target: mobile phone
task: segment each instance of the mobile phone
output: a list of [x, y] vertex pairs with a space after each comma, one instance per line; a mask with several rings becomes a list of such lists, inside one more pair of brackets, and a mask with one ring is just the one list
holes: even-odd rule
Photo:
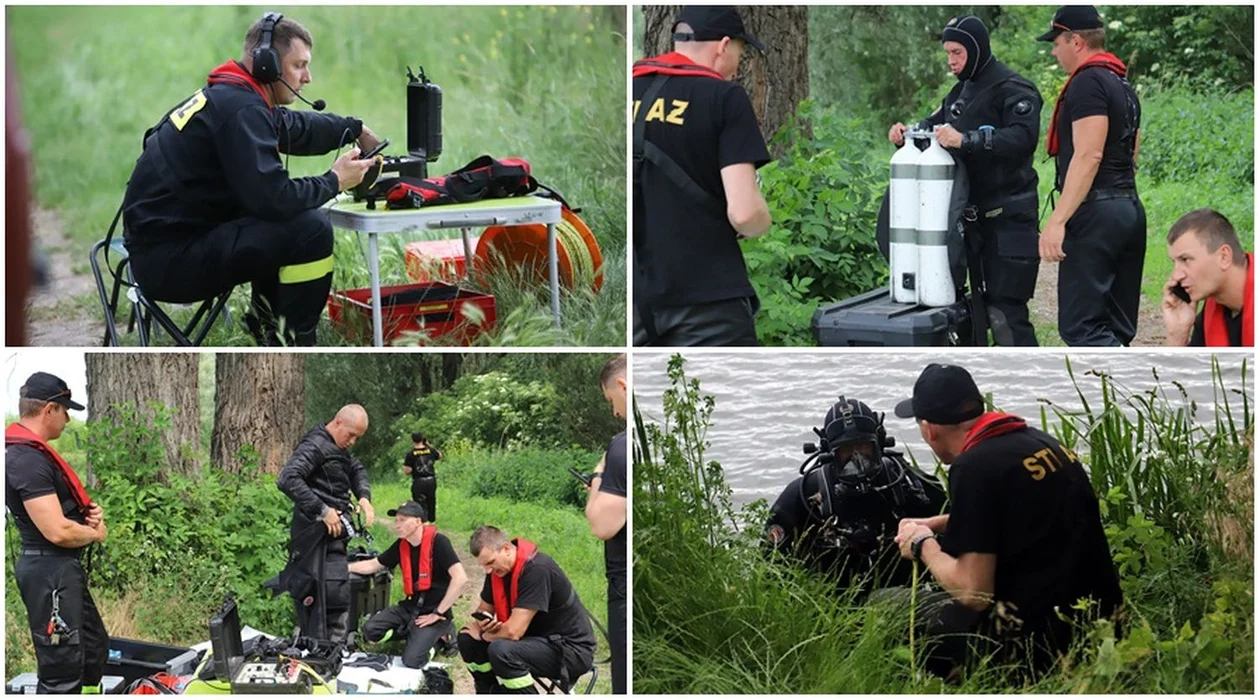
[[572, 467], [567, 467], [569, 473], [587, 486], [590, 486], [591, 476], [580, 472]]
[[485, 622], [490, 622], [494, 620], [493, 616], [489, 612], [482, 610], [477, 610], [472, 613], [472, 618]]
[[383, 152], [385, 148], [389, 146], [390, 140], [386, 138], [379, 143], [376, 147], [367, 153], [359, 156], [359, 160], [364, 160], [371, 159]]
[[1177, 298], [1186, 303], [1191, 303], [1191, 296], [1183, 286], [1179, 283], [1171, 288], [1171, 291]]

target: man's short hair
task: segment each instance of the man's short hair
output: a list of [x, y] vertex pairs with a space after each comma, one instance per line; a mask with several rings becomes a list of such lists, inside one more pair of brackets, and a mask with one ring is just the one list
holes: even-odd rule
[[425, 441], [425, 438], [423, 434], [419, 432], [412, 432], [411, 437], [413, 443], [417, 443]]
[[625, 352], [609, 359], [606, 363], [601, 371], [599, 379], [601, 387], [606, 386], [615, 378], [619, 376], [624, 377], [625, 374], [627, 358]]
[[28, 398], [20, 398], [18, 405], [20, 418], [32, 418], [37, 416], [49, 402], [41, 400]]
[[1214, 252], [1222, 246], [1228, 246], [1231, 252], [1233, 266], [1246, 266], [1246, 257], [1239, 238], [1232, 224], [1225, 216], [1210, 208], [1201, 208], [1182, 215], [1171, 227], [1167, 236], [1167, 244], [1171, 246], [1186, 233], [1192, 232], [1198, 241], [1210, 252]]
[[[272, 37], [272, 44], [281, 59], [287, 54], [294, 39], [302, 40], [308, 48], [313, 48], [313, 39], [310, 33], [299, 23], [286, 17], [280, 20], [275, 26]], [[243, 47], [243, 56], [251, 56], [254, 50], [262, 45], [263, 31], [263, 20], [259, 19], [250, 28], [245, 36]]]
[[1095, 29], [1079, 30], [1073, 32], [1081, 38], [1088, 49], [1095, 50], [1101, 50], [1105, 48], [1105, 28], [1100, 27]]
[[483, 525], [475, 529], [470, 539], [470, 553], [475, 557], [479, 556], [481, 551], [486, 548], [497, 550], [509, 542], [505, 533], [496, 527], [488, 525]]

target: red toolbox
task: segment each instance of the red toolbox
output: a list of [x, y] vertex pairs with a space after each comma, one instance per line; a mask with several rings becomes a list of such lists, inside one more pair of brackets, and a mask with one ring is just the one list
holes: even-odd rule
[[[464, 278], [466, 273], [466, 258], [462, 238], [448, 240], [416, 241], [408, 243], [404, 246], [407, 277], [416, 282], [440, 282], [455, 283]], [[474, 251], [478, 248], [479, 237], [471, 237], [471, 246]]]
[[[403, 334], [421, 332], [431, 339], [446, 337], [461, 345], [470, 344], [477, 336], [494, 327], [496, 319], [494, 296], [439, 282], [415, 283], [381, 287], [382, 305], [381, 311], [384, 341], [388, 344], [399, 340]], [[371, 289], [366, 288], [334, 292], [329, 295], [328, 308], [332, 325], [346, 337], [357, 342], [371, 343]]]

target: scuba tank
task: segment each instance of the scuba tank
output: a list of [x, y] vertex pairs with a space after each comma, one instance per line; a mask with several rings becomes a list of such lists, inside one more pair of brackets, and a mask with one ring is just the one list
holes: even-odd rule
[[420, 66], [418, 78], [408, 67], [407, 72], [409, 82], [407, 88], [407, 150], [409, 155], [422, 157], [428, 162], [436, 162], [442, 151], [442, 92], [440, 87], [429, 80]]

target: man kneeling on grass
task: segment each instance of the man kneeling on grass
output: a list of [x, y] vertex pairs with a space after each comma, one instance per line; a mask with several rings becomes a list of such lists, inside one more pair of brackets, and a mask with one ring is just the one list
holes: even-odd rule
[[596, 646], [595, 636], [586, 611], [569, 579], [551, 557], [538, 551], [533, 543], [522, 538], [509, 540], [501, 530], [492, 526], [480, 526], [471, 535], [470, 550], [487, 573], [481, 593], [481, 600], [470, 624], [457, 637], [459, 652], [471, 671], [477, 694], [506, 693], [536, 694], [535, 677], [558, 680], [565, 689], [592, 665]]
[[363, 635], [367, 642], [377, 643], [393, 639], [406, 639], [406, 646], [402, 657], [405, 665], [411, 668], [421, 668], [432, 658], [434, 645], [441, 637], [454, 631], [452, 608], [467, 581], [467, 575], [448, 538], [437, 532], [435, 526], [426, 524], [427, 514], [423, 506], [413, 501], [408, 501], [387, 513], [394, 518], [399, 539], [376, 558], [349, 564], [349, 572], [367, 576], [400, 565], [403, 579], [404, 600], [373, 615], [363, 626]]

